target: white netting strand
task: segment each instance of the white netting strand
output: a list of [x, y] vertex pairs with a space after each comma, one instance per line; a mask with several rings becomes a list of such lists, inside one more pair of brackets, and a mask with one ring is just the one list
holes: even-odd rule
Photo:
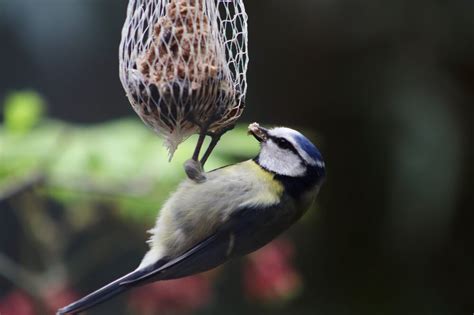
[[234, 124], [243, 111], [247, 87], [246, 76], [248, 62], [247, 45], [247, 17], [242, 0], [129, 0], [126, 22], [123, 28], [120, 49], [120, 78], [129, 99], [134, 109], [144, 122], [165, 138], [165, 143], [172, 154], [180, 143], [192, 134], [200, 132], [201, 126], [211, 132], [218, 132]]

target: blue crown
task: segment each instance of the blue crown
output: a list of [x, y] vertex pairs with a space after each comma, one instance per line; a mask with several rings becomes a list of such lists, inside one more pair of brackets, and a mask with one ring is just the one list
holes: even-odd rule
[[324, 163], [324, 160], [320, 152], [314, 144], [303, 135], [299, 133], [295, 135], [295, 140], [298, 144], [315, 162], [319, 162]]

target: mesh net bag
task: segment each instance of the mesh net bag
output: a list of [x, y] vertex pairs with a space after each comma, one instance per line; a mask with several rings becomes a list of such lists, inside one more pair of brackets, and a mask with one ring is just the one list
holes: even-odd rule
[[120, 79], [133, 108], [144, 122], [165, 138], [165, 143], [172, 155], [178, 145], [192, 134], [201, 132], [218, 133], [233, 125], [243, 112], [247, 87], [246, 76], [248, 62], [247, 47], [247, 17], [242, 0], [129, 0], [126, 22], [123, 28], [120, 49]]

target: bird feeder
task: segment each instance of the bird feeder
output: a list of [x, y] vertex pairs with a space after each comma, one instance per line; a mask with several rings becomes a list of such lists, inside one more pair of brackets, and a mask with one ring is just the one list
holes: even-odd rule
[[169, 150], [171, 156], [181, 142], [196, 133], [200, 134], [201, 146], [203, 138], [207, 135], [213, 136], [216, 143], [220, 135], [233, 126], [243, 112], [247, 87], [246, 76], [248, 62], [247, 45], [247, 17], [242, 0], [130, 0], [120, 46], [120, 78], [132, 107], [143, 121], [165, 139], [165, 144]]

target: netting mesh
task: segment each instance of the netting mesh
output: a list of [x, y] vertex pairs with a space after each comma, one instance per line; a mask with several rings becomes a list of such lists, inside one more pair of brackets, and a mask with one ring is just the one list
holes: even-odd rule
[[120, 48], [120, 78], [129, 99], [134, 109], [144, 122], [165, 138], [165, 143], [172, 154], [180, 143], [188, 137], [204, 128], [210, 132], [218, 132], [234, 124], [243, 111], [247, 86], [246, 75], [248, 61], [247, 48], [247, 17], [242, 0], [130, 0]]

